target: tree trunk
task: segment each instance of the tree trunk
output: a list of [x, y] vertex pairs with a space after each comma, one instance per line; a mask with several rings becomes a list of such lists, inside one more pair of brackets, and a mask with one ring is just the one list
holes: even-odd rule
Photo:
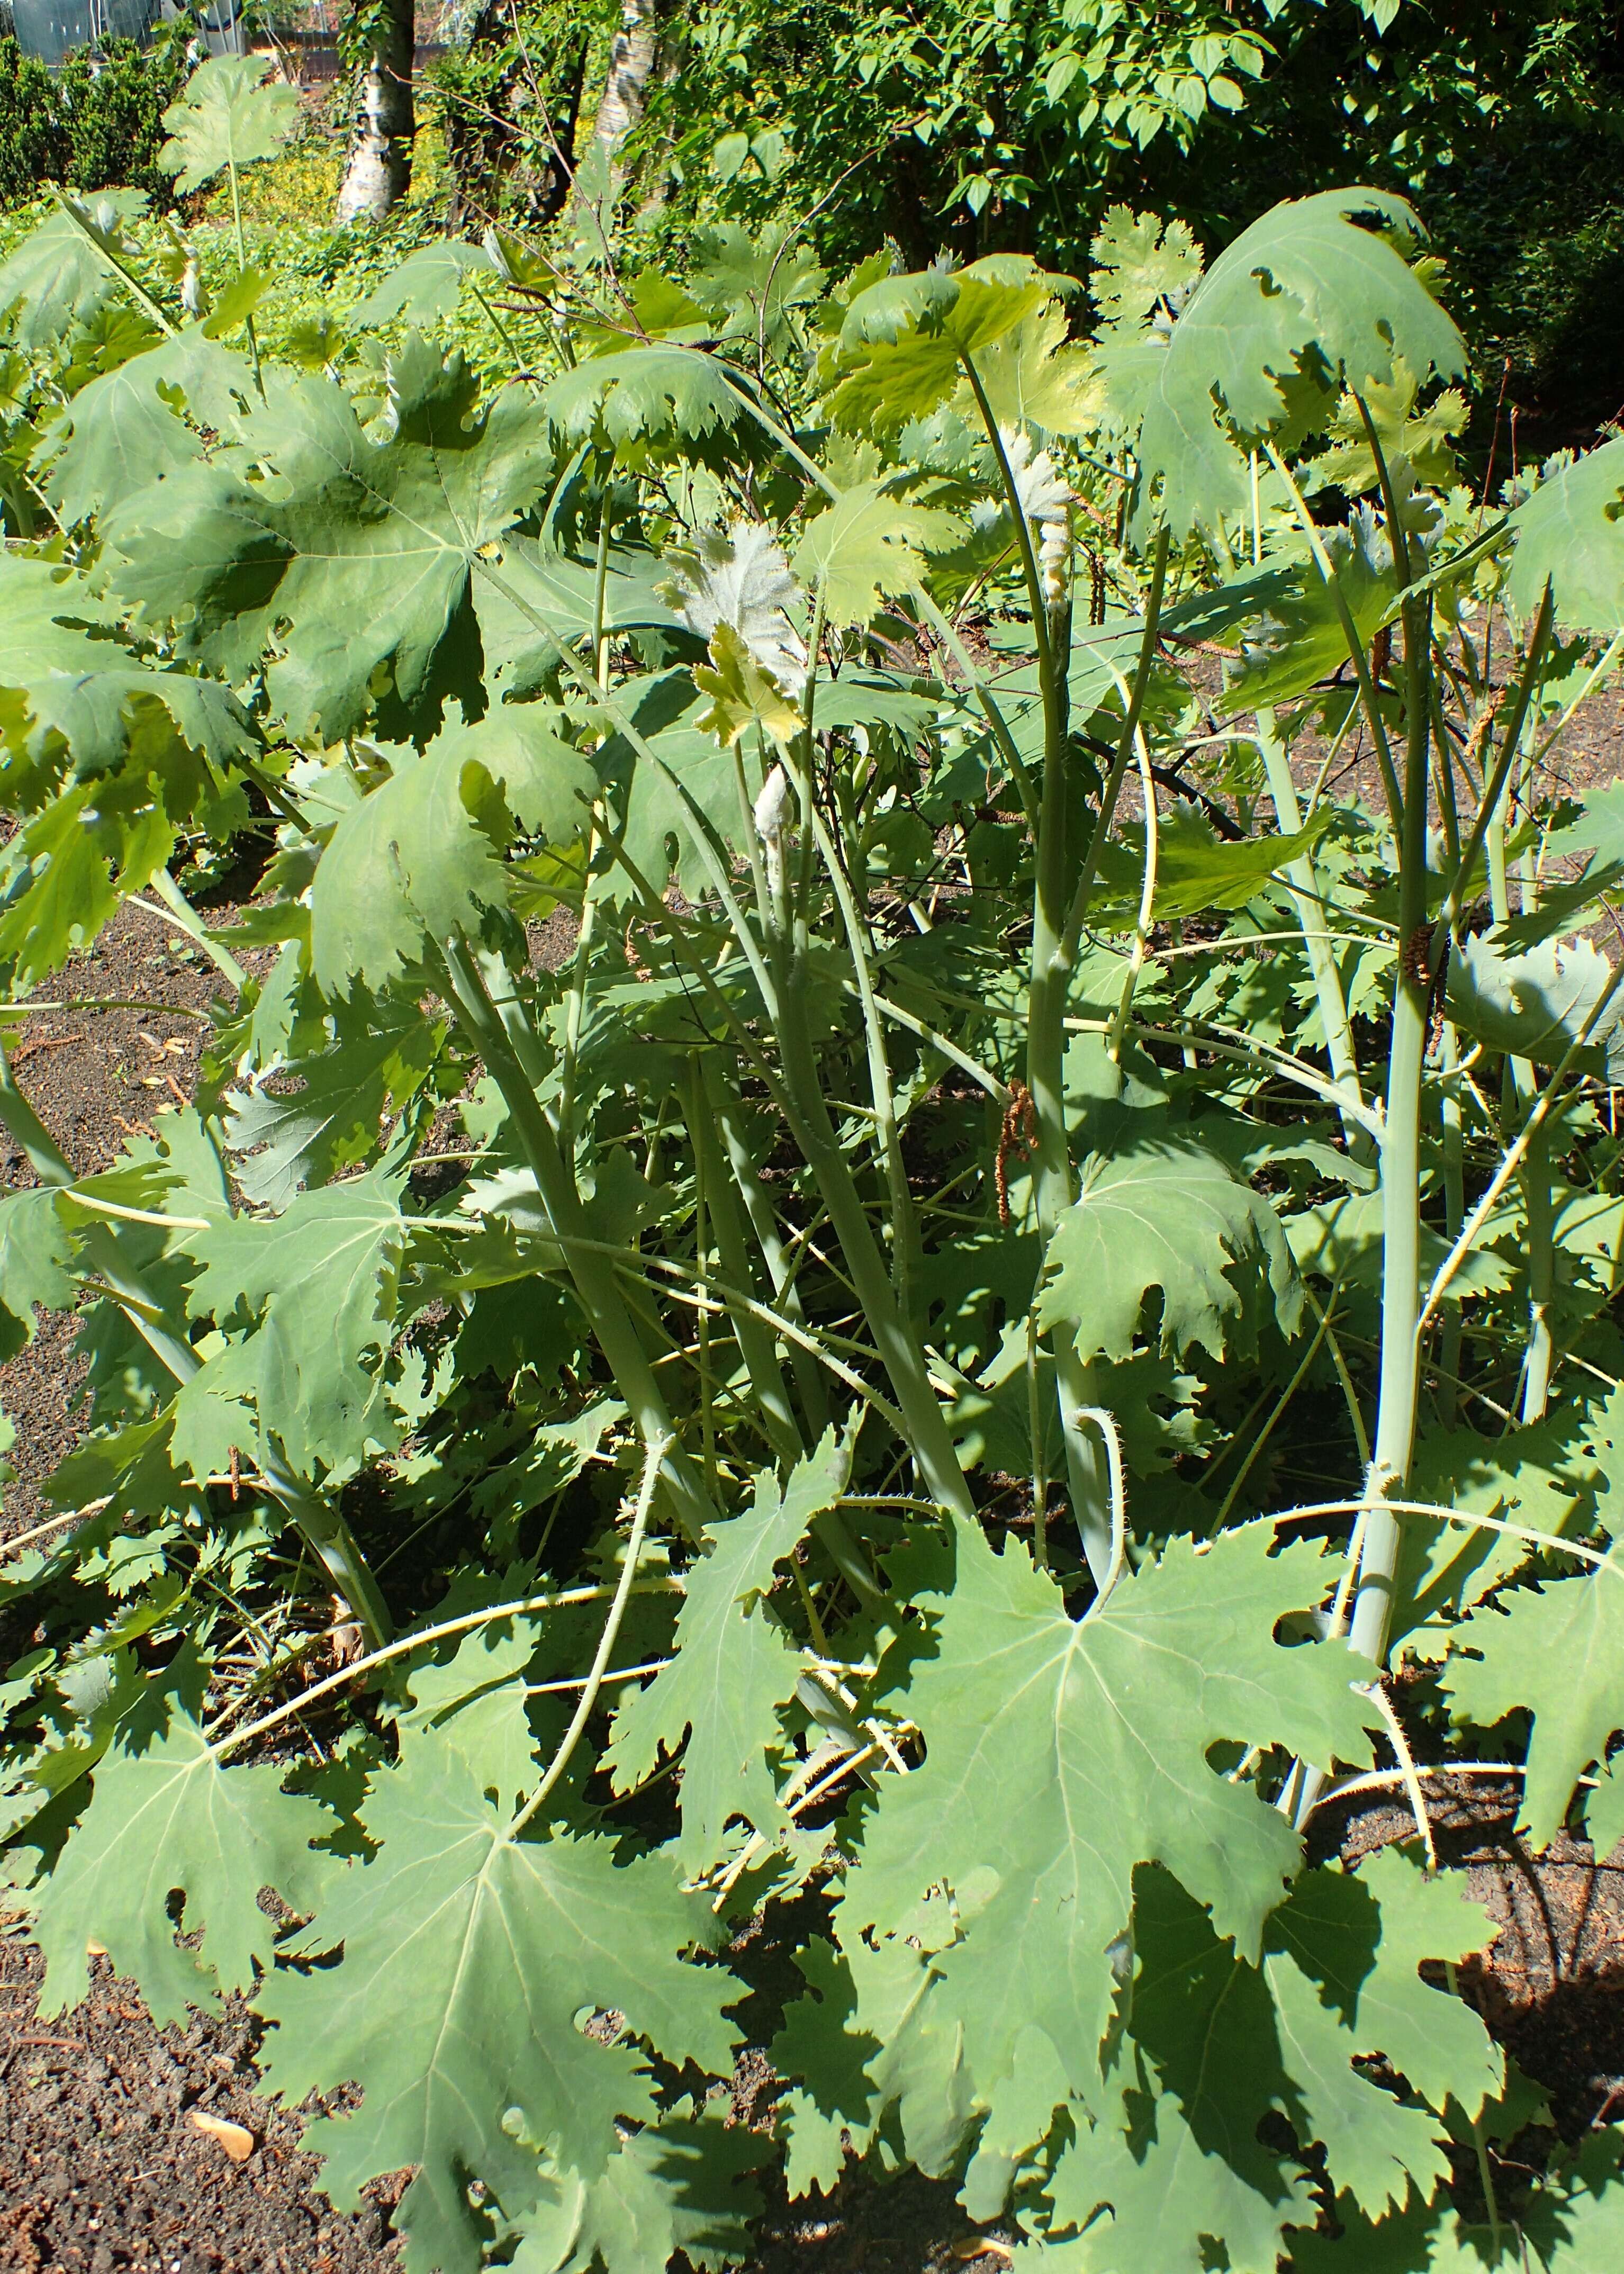
[[649, 81], [655, 66], [658, 41], [657, 0], [625, 0], [622, 27], [613, 44], [605, 84], [594, 122], [593, 141], [609, 164], [613, 179], [615, 155], [643, 111]]
[[536, 81], [530, 57], [515, 36], [511, 0], [485, 0], [466, 36], [470, 58], [482, 49], [503, 49], [500, 76], [479, 95], [479, 73], [470, 101], [447, 104], [445, 128], [446, 161], [453, 185], [447, 222], [447, 236], [465, 236], [475, 223], [495, 223], [505, 200], [531, 229], [541, 229], [557, 216], [567, 202], [575, 169], [575, 148], [589, 45], [583, 37], [553, 83], [551, 100]]
[[369, 55], [359, 74], [357, 117], [335, 210], [341, 226], [362, 218], [380, 219], [403, 197], [410, 184], [415, 120], [413, 104], [414, 0], [379, 0]]

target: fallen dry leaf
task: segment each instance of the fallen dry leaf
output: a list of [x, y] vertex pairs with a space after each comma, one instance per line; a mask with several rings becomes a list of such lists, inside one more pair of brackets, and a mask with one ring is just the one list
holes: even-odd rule
[[255, 2144], [254, 2135], [246, 2128], [232, 2121], [216, 2117], [203, 2110], [195, 2109], [191, 2112], [190, 2120], [194, 2127], [216, 2140], [233, 2163], [243, 2163], [252, 2153]]

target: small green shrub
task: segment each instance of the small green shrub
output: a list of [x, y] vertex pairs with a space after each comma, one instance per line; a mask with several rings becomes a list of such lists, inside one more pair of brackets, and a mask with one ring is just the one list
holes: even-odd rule
[[177, 22], [145, 49], [128, 41], [110, 41], [99, 56], [86, 50], [69, 57], [58, 72], [21, 52], [13, 38], [0, 40], [0, 198], [9, 204], [26, 201], [49, 180], [86, 192], [117, 186], [141, 187], [162, 205], [172, 201], [171, 183], [155, 169], [155, 158], [163, 137], [162, 113], [174, 99], [189, 68], [189, 26]]
[[23, 54], [13, 37], [0, 38], [0, 200], [9, 206], [28, 200], [41, 180], [62, 177], [68, 167], [71, 144], [52, 73], [41, 61]]

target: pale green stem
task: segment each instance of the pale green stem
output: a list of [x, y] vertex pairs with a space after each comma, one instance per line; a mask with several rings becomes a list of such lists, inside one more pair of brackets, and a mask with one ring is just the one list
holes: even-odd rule
[[177, 927], [207, 955], [232, 987], [240, 990], [246, 983], [248, 975], [225, 945], [211, 935], [169, 871], [162, 866], [154, 871], [150, 884], [173, 918]]
[[710, 1232], [707, 1205], [706, 1154], [696, 1137], [693, 1142], [694, 1188], [695, 1287], [698, 1299], [695, 1325], [700, 1393], [701, 1445], [706, 1490], [713, 1501], [718, 1498], [715, 1417], [710, 1329], [711, 1306], [708, 1298], [708, 1267]]
[[1529, 1279], [1529, 1313], [1520, 1419], [1525, 1426], [1543, 1418], [1546, 1408], [1553, 1361], [1551, 1308], [1554, 1290], [1553, 1217], [1548, 1123], [1543, 1119], [1531, 1136], [1522, 1168]]
[[[767, 1269], [778, 1307], [796, 1329], [807, 1333], [808, 1324], [770, 1195], [756, 1170], [741, 1120], [740, 1101], [724, 1078], [713, 1054], [707, 1054], [703, 1065], [706, 1089], [741, 1199]], [[820, 1371], [804, 1345], [792, 1339], [790, 1345], [791, 1365], [811, 1436], [816, 1439], [830, 1423], [827, 1395]]]
[[140, 306], [168, 336], [175, 336], [178, 328], [106, 238], [105, 234], [94, 227], [75, 204], [58, 189], [54, 192], [58, 205], [133, 296]]
[[1364, 644], [1359, 636], [1336, 572], [1290, 471], [1272, 444], [1264, 444], [1273, 466], [1289, 491], [1302, 531], [1318, 569], [1333, 602], [1358, 683], [1362, 704], [1379, 761], [1395, 837], [1401, 833], [1402, 823], [1402, 798]]
[[918, 1332], [916, 1312], [921, 1262], [917, 1221], [902, 1155], [884, 1030], [875, 998], [867, 936], [839, 856], [814, 798], [810, 780], [786, 752], [786, 759], [801, 808], [822, 855], [845, 930], [863, 1017], [870, 1088], [877, 1136], [885, 1171], [891, 1227], [894, 1284], [898, 1312], [911, 1331]]
[[443, 948], [450, 998], [512, 1115], [515, 1130], [596, 1338], [645, 1445], [665, 1445], [665, 1472], [671, 1502], [683, 1530], [695, 1541], [718, 1514], [682, 1449], [637, 1329], [608, 1266], [590, 1251], [584, 1214], [574, 1178], [485, 983], [474, 954], [464, 942], [452, 938]]
[[[1116, 757], [1102, 794], [1081, 877], [1074, 885], [1068, 870], [1068, 789], [1063, 687], [1051, 686], [1053, 708], [1046, 710], [1046, 749], [1035, 876], [1026, 1042], [1026, 1082], [1034, 1102], [1038, 1136], [1033, 1182], [1041, 1237], [1045, 1255], [1061, 1216], [1075, 1195], [1064, 1108], [1064, 1082], [1067, 993], [1093, 883], [1130, 757], [1134, 750], [1155, 651], [1170, 539], [1165, 528], [1157, 538], [1139, 655]], [[1097, 1588], [1102, 1587], [1111, 1567], [1112, 1504], [1106, 1444], [1082, 1416], [1102, 1406], [1093, 1367], [1080, 1359], [1074, 1323], [1060, 1321], [1051, 1331], [1068, 1479], [1084, 1551]]]
[[672, 1449], [671, 1440], [656, 1435], [648, 1441], [644, 1468], [621, 1571], [594, 1658], [575, 1713], [550, 1764], [536, 1788], [508, 1825], [504, 1837], [512, 1841], [534, 1818], [561, 1780], [595, 1707], [632, 1590], [662, 1464]]
[[[1356, 1047], [1333, 945], [1326, 934], [1321, 908], [1324, 899], [1311, 847], [1292, 859], [1285, 871], [1309, 961], [1332, 1071], [1338, 1086], [1363, 1103]], [[1287, 747], [1272, 706], [1258, 711], [1256, 741], [1280, 832], [1287, 837], [1297, 834], [1303, 825]], [[1351, 1157], [1368, 1161], [1373, 1150], [1368, 1129], [1357, 1117], [1344, 1112], [1343, 1124]]]
[[1462, 849], [1445, 913], [1445, 928], [1450, 934], [1457, 930], [1477, 852], [1485, 846], [1492, 907], [1495, 923], [1504, 923], [1510, 915], [1505, 859], [1505, 794], [1516, 756], [1553, 619], [1554, 598], [1548, 582], [1537, 615], [1516, 689], [1503, 723], [1494, 764], [1487, 769], [1484, 790], [1471, 832]]
[[[732, 1176], [719, 1152], [702, 1066], [697, 1054], [689, 1066], [690, 1140], [724, 1272], [733, 1285], [748, 1293], [751, 1291], [753, 1276]], [[777, 1458], [784, 1465], [793, 1465], [804, 1449], [771, 1334], [744, 1305], [725, 1297], [740, 1354], [749, 1377], [756, 1404]]]
[[[1442, 1177], [1447, 1237], [1452, 1241], [1458, 1236], [1464, 1214], [1464, 1164], [1458, 1043], [1454, 1021], [1445, 1020], [1441, 1041], [1441, 1060], [1445, 1076], [1441, 1087], [1441, 1129]], [[1440, 1368], [1438, 1411], [1444, 1427], [1452, 1429], [1456, 1422], [1462, 1319], [1459, 1299], [1450, 1299], [1441, 1321], [1439, 1358]]]
[[[1396, 962], [1387, 1084], [1380, 1163], [1383, 1239], [1381, 1333], [1376, 1427], [1366, 1488], [1371, 1502], [1350, 1632], [1351, 1647], [1378, 1667], [1383, 1665], [1402, 1537], [1402, 1517], [1386, 1502], [1403, 1493], [1413, 1450], [1418, 1384], [1420, 1103], [1431, 978], [1411, 976], [1402, 954]], [[1429, 779], [1428, 601], [1404, 604], [1407, 734], [1399, 884], [1400, 940], [1412, 938], [1425, 922], [1427, 885], [1425, 834]]]
[[815, 1178], [837, 1233], [854, 1290], [906, 1425], [910, 1446], [931, 1495], [966, 1517], [974, 1507], [942, 1411], [931, 1386], [922, 1349], [898, 1311], [890, 1277], [828, 1110], [813, 1048], [805, 962], [797, 954], [786, 975], [782, 1014], [776, 1022], [791, 1131]]
[[1114, 1063], [1118, 1059], [1151, 932], [1156, 879], [1159, 840], [1155, 787], [1143, 733], [1136, 738], [1139, 759], [1145, 818], [1146, 839], [1140, 901], [1133, 941], [1116, 1012], [1107, 1032], [1106, 1047]]
[[[245, 274], [248, 267], [242, 216], [238, 169], [234, 161], [228, 161], [228, 166], [239, 275]], [[244, 319], [245, 332], [256, 388], [263, 401], [265, 390], [253, 317], [251, 310]]]
[[560, 1145], [566, 1160], [574, 1160], [576, 1113], [576, 1065], [590, 983], [590, 961], [598, 905], [594, 890], [594, 865], [599, 838], [598, 813], [595, 807], [588, 837], [581, 916], [566, 1007], [565, 1033], [560, 1073], [559, 1095]]
[[606, 692], [608, 686], [609, 641], [605, 627], [606, 585], [611, 518], [609, 499], [606, 495], [600, 507], [600, 517], [594, 581], [592, 644], [598, 684], [600, 690]]

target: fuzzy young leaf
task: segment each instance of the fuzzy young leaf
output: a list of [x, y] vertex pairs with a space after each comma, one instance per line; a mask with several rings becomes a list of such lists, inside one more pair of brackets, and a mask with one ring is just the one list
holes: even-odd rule
[[947, 511], [914, 502], [885, 480], [868, 480], [846, 490], [838, 501], [810, 520], [794, 555], [795, 574], [808, 589], [821, 592], [828, 621], [838, 625], [868, 623], [885, 600], [916, 590], [923, 576], [926, 553], [944, 549], [961, 533], [962, 523]]
[[723, 625], [734, 632], [755, 662], [781, 681], [790, 681], [806, 668], [805, 649], [785, 612], [798, 598], [798, 589], [774, 531], [769, 524], [735, 520], [726, 532], [704, 532], [695, 549], [668, 555], [673, 577], [664, 591], [691, 631], [710, 644]]
[[695, 723], [729, 749], [738, 743], [754, 724], [776, 742], [786, 745], [799, 731], [802, 716], [767, 670], [759, 665], [732, 623], [719, 623], [710, 641], [710, 665], [695, 666], [695, 684], [710, 700]]

